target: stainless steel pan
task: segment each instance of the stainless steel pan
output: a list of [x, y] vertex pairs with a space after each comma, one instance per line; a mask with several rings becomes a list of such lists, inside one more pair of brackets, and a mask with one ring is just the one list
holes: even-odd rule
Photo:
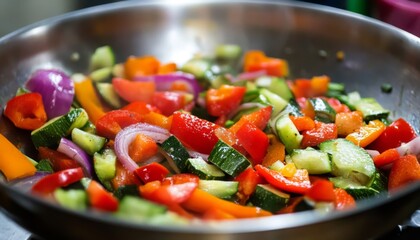
[[[285, 58], [289, 61], [293, 77], [308, 77], [327, 73], [333, 81], [344, 82], [349, 90], [358, 90], [364, 96], [374, 97], [387, 108], [392, 110], [391, 118], [404, 117], [419, 131], [420, 113], [420, 40], [414, 36], [374, 20], [335, 9], [306, 4], [277, 1], [256, 1], [204, 1], [175, 3], [168, 1], [127, 2], [103, 6], [76, 12], [43, 21], [17, 31], [0, 40], [0, 103], [2, 107], [33, 70], [40, 67], [57, 67], [69, 72], [83, 72], [87, 70], [88, 57], [96, 47], [107, 44], [111, 45], [117, 52], [117, 60], [122, 61], [129, 55], [153, 54], [163, 60], [174, 60], [182, 64], [196, 52], [207, 52], [220, 43], [233, 43], [241, 45], [245, 49], [260, 49], [273, 56]], [[128, 223], [95, 213], [78, 213], [67, 210], [19, 191], [0, 181], [0, 205], [2, 210], [16, 222], [35, 234], [53, 239], [270, 239], [365, 239], [378, 236], [388, 231], [404, 220], [420, 207], [420, 184], [414, 184], [389, 198], [383, 198], [362, 202], [356, 210], [322, 215], [310, 212], [189, 227], [150, 226], [146, 224]], [[29, 154], [33, 154], [27, 132], [16, 130], [3, 118], [0, 124], [0, 132], [6, 135]], [[393, 85], [393, 91], [389, 94], [381, 93], [380, 86], [385, 82]], [[335, 56], [337, 51], [345, 51], [344, 61], [338, 61]], [[74, 52], [80, 55], [79, 62], [71, 58]], [[319, 51], [326, 51], [327, 57], [321, 57]]]

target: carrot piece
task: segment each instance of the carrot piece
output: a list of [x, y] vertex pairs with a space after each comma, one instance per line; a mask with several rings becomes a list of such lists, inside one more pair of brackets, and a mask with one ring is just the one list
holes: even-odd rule
[[415, 181], [420, 181], [420, 165], [416, 156], [412, 155], [406, 155], [401, 157], [393, 163], [390, 171], [388, 184], [388, 188], [390, 192], [391, 192], [408, 184]]
[[177, 70], [177, 66], [176, 63], [171, 62], [160, 66], [159, 67], [157, 71], [158, 74], [165, 74], [169, 73], [174, 72]]
[[284, 162], [285, 156], [285, 145], [278, 140], [274, 135], [270, 134], [268, 136], [270, 143], [266, 154], [263, 160], [262, 165], [266, 167], [270, 167], [273, 163], [279, 160], [283, 162]]
[[363, 117], [360, 111], [354, 111], [352, 112], [341, 112], [336, 114], [335, 124], [336, 124], [339, 137], [340, 136], [346, 136], [356, 131], [361, 127], [363, 126]]
[[96, 93], [93, 85], [92, 80], [88, 79], [79, 82], [75, 82], [75, 95], [77, 100], [86, 111], [88, 114], [90, 120], [95, 124], [97, 120], [105, 114], [100, 101]]
[[400, 154], [399, 153], [395, 148], [391, 148], [374, 157], [373, 160], [376, 167], [381, 167], [391, 163], [399, 159], [400, 158]]
[[155, 141], [150, 137], [143, 134], [137, 134], [133, 142], [130, 143], [129, 148], [129, 154], [132, 159], [136, 162], [140, 162], [144, 161], [153, 156], [157, 153], [158, 149], [158, 147]]
[[314, 120], [309, 117], [305, 116], [292, 116], [292, 115], [288, 117], [292, 120], [292, 121], [298, 130], [298, 131], [302, 131], [314, 129], [315, 128], [315, 124]]
[[363, 126], [358, 129], [357, 131], [347, 135], [346, 139], [361, 147], [365, 147], [371, 143], [379, 137], [385, 129], [386, 125], [379, 120], [373, 120], [368, 123], [368, 125]]
[[0, 170], [5, 176], [7, 180], [11, 180], [23, 177], [31, 176], [35, 174], [36, 170], [34, 166], [23, 153], [10, 142], [7, 138], [0, 134], [0, 144], [1, 148], [0, 155]]
[[164, 128], [168, 130], [171, 128], [172, 120], [172, 116], [167, 117], [162, 114], [154, 112], [150, 112], [144, 115], [143, 116], [143, 122], [147, 123]]
[[158, 71], [160, 64], [159, 60], [152, 56], [148, 56], [138, 57], [131, 56], [125, 61], [124, 66], [125, 74], [128, 79], [132, 79], [136, 76], [139, 76], [156, 74]]
[[257, 207], [245, 206], [240, 205], [226, 200], [223, 200], [208, 193], [200, 189], [195, 189], [190, 198], [185, 201], [182, 206], [194, 212], [201, 213], [205, 213], [209, 209], [213, 208], [217, 208], [237, 218], [247, 218], [267, 216], [273, 215], [269, 212], [261, 209]]

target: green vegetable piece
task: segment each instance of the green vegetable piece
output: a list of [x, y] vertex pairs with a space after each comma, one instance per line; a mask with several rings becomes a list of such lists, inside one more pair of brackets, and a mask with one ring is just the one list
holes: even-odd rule
[[92, 155], [102, 149], [106, 142], [106, 138], [93, 134], [83, 131], [77, 128], [74, 128], [71, 133], [72, 141], [84, 150], [90, 155]]
[[224, 60], [233, 60], [237, 59], [241, 56], [242, 52], [241, 46], [229, 44], [224, 44], [226, 45], [221, 45], [217, 46], [215, 50], [215, 54], [216, 58]]
[[181, 71], [182, 71], [193, 74], [196, 78], [200, 79], [204, 79], [207, 70], [208, 71], [210, 69], [211, 65], [210, 61], [206, 59], [199, 58], [195, 58], [190, 60], [181, 67]]
[[90, 62], [90, 68], [91, 70], [95, 70], [103, 68], [112, 68], [115, 63], [115, 56], [113, 51], [111, 47], [109, 46], [104, 46], [97, 48], [91, 57]]
[[100, 182], [104, 185], [106, 189], [112, 191], [113, 189], [111, 182], [111, 180], [115, 177], [116, 173], [116, 164], [117, 158], [113, 150], [106, 148], [108, 149], [104, 149], [101, 153], [96, 152], [93, 157], [94, 169], [97, 176]]
[[331, 169], [331, 164], [328, 153], [323, 152], [312, 148], [305, 149], [295, 149], [291, 152], [290, 156], [292, 161], [298, 169], [307, 169], [309, 174], [323, 174], [331, 172], [332, 168]]
[[258, 184], [254, 193], [250, 198], [250, 203], [255, 206], [259, 207], [270, 212], [275, 213], [277, 212], [284, 207], [285, 207], [290, 198], [290, 195], [286, 193], [282, 192], [268, 184], [264, 185], [262, 184]]
[[167, 211], [166, 207], [162, 205], [156, 204], [147, 200], [132, 196], [125, 196], [120, 202], [118, 210], [115, 214], [116, 216], [127, 220], [142, 221], [148, 220], [153, 217], [163, 214]]
[[200, 180], [199, 183], [198, 188], [211, 194], [217, 197], [224, 199], [230, 199], [237, 193], [239, 185], [239, 183], [235, 181], [210, 180]]
[[377, 119], [386, 119], [389, 115], [390, 112], [382, 107], [374, 98], [363, 98], [361, 99], [355, 103], [355, 109], [361, 111], [364, 119], [365, 121], [369, 121]]
[[103, 68], [102, 68], [95, 70], [90, 73], [90, 78], [95, 82], [102, 82], [108, 80], [112, 75], [112, 68], [110, 67], [105, 67]]
[[385, 83], [381, 85], [381, 88], [382, 92], [387, 93], [391, 93], [393, 88], [391, 84], [387, 83]]
[[326, 123], [334, 123], [335, 121], [336, 112], [335, 111], [324, 99], [320, 98], [312, 98], [308, 100], [311, 104], [315, 112], [315, 120], [317, 120]]
[[114, 196], [121, 200], [126, 196], [134, 196], [138, 197], [139, 195], [138, 186], [136, 185], [123, 185], [125, 186], [121, 186], [114, 191]]
[[57, 201], [61, 206], [75, 210], [83, 210], [87, 209], [87, 195], [85, 191], [80, 189], [74, 189], [64, 190], [60, 188], [58, 188], [58, 189], [54, 191], [54, 196]]
[[37, 171], [39, 171], [53, 173], [54, 171], [51, 164], [48, 160], [44, 159], [40, 160], [36, 166]]
[[293, 123], [288, 114], [283, 114], [285, 115], [280, 115], [275, 121], [274, 128], [273, 130], [275, 133], [279, 138], [284, 145], [285, 145], [286, 151], [290, 153], [293, 149], [297, 149], [300, 148], [301, 140], [302, 142], [303, 137], [299, 132], [295, 125]]
[[173, 162], [169, 160], [169, 163], [173, 168], [177, 170], [176, 172], [188, 172], [188, 167], [187, 162], [190, 156], [188, 152], [182, 144], [176, 137], [172, 135], [161, 144], [161, 149], [170, 157], [168, 158], [173, 160]]
[[223, 171], [229, 175], [234, 177], [246, 169], [251, 164], [248, 159], [236, 150], [224, 142], [219, 140], [211, 152], [207, 160], [212, 163], [218, 167]]
[[97, 83], [96, 86], [100, 95], [105, 102], [115, 109], [118, 109], [122, 107], [123, 105], [121, 98], [119, 97], [111, 83]]
[[196, 175], [201, 179], [205, 179], [209, 180], [214, 179], [223, 179], [225, 176], [224, 172], [214, 165], [207, 163], [206, 161], [199, 157], [200, 158], [191, 158], [187, 159], [188, 171]]

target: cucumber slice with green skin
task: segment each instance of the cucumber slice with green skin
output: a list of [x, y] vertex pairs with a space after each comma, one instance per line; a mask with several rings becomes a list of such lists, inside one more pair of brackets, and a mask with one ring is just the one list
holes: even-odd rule
[[56, 200], [61, 206], [75, 210], [83, 210], [87, 209], [87, 204], [88, 200], [87, 195], [85, 191], [80, 189], [74, 189], [64, 190], [60, 188], [58, 188], [58, 189], [54, 191], [54, 197]]
[[390, 112], [382, 107], [374, 98], [363, 98], [361, 99], [355, 103], [355, 109], [362, 112], [363, 118], [365, 121], [369, 121], [377, 119], [385, 119], [389, 116]]
[[31, 132], [31, 138], [34, 145], [37, 148], [41, 146], [48, 147], [54, 149], [57, 147], [61, 138], [69, 135], [74, 128], [81, 128], [87, 123], [89, 119], [88, 115], [84, 109], [80, 108], [76, 108], [71, 110], [65, 115], [54, 118], [49, 121], [39, 128]]
[[262, 76], [255, 80], [257, 86], [261, 88], [265, 88], [272, 92], [273, 93], [279, 96], [283, 99], [287, 101], [288, 101], [293, 98], [293, 95], [287, 84], [286, 80], [282, 78], [266, 76]]
[[258, 184], [254, 193], [250, 198], [250, 203], [255, 206], [259, 207], [270, 212], [275, 213], [281, 209], [286, 206], [290, 198], [290, 195], [286, 193], [282, 192], [268, 184]]
[[42, 159], [41, 159], [36, 166], [37, 171], [44, 172], [46, 172], [53, 173], [54, 171], [50, 162], [48, 161], [50, 160]]
[[87, 121], [87, 122], [84, 126], [79, 129], [81, 130], [92, 134], [96, 134], [96, 127], [91, 121]]
[[95, 70], [103, 68], [112, 68], [112, 67], [115, 63], [115, 56], [113, 51], [111, 47], [109, 46], [104, 46], [97, 48], [93, 54], [92, 55], [90, 61], [90, 68], [91, 70]]
[[362, 185], [356, 180], [340, 177], [336, 177], [330, 178], [330, 181], [333, 182], [334, 186], [345, 190], [357, 200], [365, 199], [373, 197], [380, 196], [380, 194], [385, 194], [387, 189], [387, 177], [379, 172], [376, 172], [373, 176], [370, 181], [367, 185]]
[[261, 94], [267, 98], [269, 104], [273, 106], [272, 115], [272, 116], [276, 116], [278, 114], [288, 105], [288, 102], [278, 95], [266, 89], [260, 89], [260, 94]]
[[167, 212], [167, 208], [163, 205], [157, 204], [147, 200], [132, 196], [125, 196], [120, 202], [118, 210], [115, 214], [119, 217], [126, 219], [132, 219], [145, 220], [152, 217], [163, 214]]
[[126, 185], [118, 187], [114, 192], [114, 196], [118, 198], [120, 200], [124, 198], [126, 196], [139, 196], [138, 186], [133, 184], [134, 185]]
[[208, 163], [203, 159], [199, 157], [200, 158], [189, 158], [187, 161], [188, 168], [190, 172], [196, 175], [201, 179], [210, 180], [221, 180], [225, 178], [225, 176], [224, 172], [214, 165]]
[[105, 102], [115, 109], [118, 109], [122, 107], [123, 105], [121, 98], [119, 97], [111, 83], [97, 83], [96, 86], [100, 95]]
[[175, 165], [171, 167], [175, 167], [176, 172], [188, 172], [188, 166], [187, 162], [190, 157], [189, 153], [179, 140], [174, 136], [172, 135], [166, 140], [162, 143], [160, 147], [164, 152], [164, 153], [168, 155], [170, 159], [172, 159]]
[[84, 150], [90, 155], [92, 155], [102, 149], [106, 142], [106, 138], [90, 133], [81, 130], [77, 128], [76, 128], [72, 130], [71, 137], [73, 142]]
[[301, 135], [296, 127], [290, 119], [288, 114], [287, 114], [279, 116], [275, 121], [274, 128], [273, 130], [285, 146], [286, 150], [289, 154], [294, 149], [299, 149], [303, 136]]
[[346, 178], [351, 178], [358, 179], [358, 181], [362, 183], [366, 183], [369, 181], [376, 171], [376, 169], [372, 159], [370, 155], [362, 148], [345, 139], [338, 138], [326, 141], [320, 144], [319, 147], [321, 151], [331, 154], [332, 169], [331, 173], [335, 176], [340, 176]]
[[307, 197], [304, 197], [295, 207], [295, 212], [299, 212], [311, 210], [314, 210], [321, 213], [325, 213], [329, 212], [334, 211], [335, 207], [333, 202], [316, 202], [312, 200]]
[[198, 188], [211, 194], [217, 197], [224, 199], [231, 199], [238, 191], [239, 183], [235, 181], [231, 181], [211, 180], [200, 180], [198, 186]]
[[231, 44], [226, 44], [224, 45], [220, 45], [216, 47], [215, 52], [215, 56], [217, 59], [224, 60], [234, 60], [239, 59], [242, 53], [242, 50], [240, 46]]
[[111, 180], [115, 177], [116, 173], [116, 164], [117, 158], [113, 150], [111, 149], [105, 149], [100, 153], [96, 152], [93, 157], [94, 169], [97, 176], [100, 182], [104, 185], [106, 189], [112, 191], [113, 189], [111, 182]]
[[223, 141], [219, 140], [211, 152], [207, 160], [212, 163], [218, 167], [223, 171], [234, 178], [236, 176], [243, 171], [249, 166], [251, 165], [250, 161], [244, 156], [235, 149], [230, 146]]
[[112, 68], [110, 67], [106, 67], [102, 68], [92, 71], [89, 76], [95, 82], [102, 82], [108, 80], [112, 75]]
[[313, 108], [315, 112], [315, 120], [317, 120], [326, 123], [334, 123], [335, 121], [336, 112], [335, 111], [324, 99], [320, 98], [310, 98], [309, 101]]
[[311, 148], [305, 149], [294, 149], [290, 154], [292, 162], [294, 163], [297, 168], [302, 169], [307, 169], [309, 174], [323, 174], [331, 172], [332, 168], [330, 159], [328, 153], [324, 152]]
[[203, 79], [205, 76], [207, 71], [209, 70], [211, 66], [211, 62], [209, 60], [200, 58], [195, 58], [190, 60], [181, 67], [181, 70], [184, 72], [190, 73], [194, 75], [195, 77], [199, 79]]
[[288, 113], [290, 115], [298, 117], [301, 116], [303, 116], [303, 112], [302, 114], [300, 107], [294, 98], [290, 99], [288, 104], [284, 110], [281, 112]]

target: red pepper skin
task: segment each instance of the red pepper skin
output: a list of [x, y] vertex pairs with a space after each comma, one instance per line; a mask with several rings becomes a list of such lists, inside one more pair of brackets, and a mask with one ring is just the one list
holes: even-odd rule
[[128, 104], [122, 108], [120, 109], [135, 112], [141, 115], [150, 113], [151, 112], [161, 113], [159, 109], [156, 107], [150, 104], [140, 101], [135, 101]]
[[335, 199], [334, 186], [332, 182], [324, 179], [320, 179], [318, 180], [317, 180], [313, 183], [311, 188], [305, 193], [306, 196], [315, 201], [320, 201], [333, 202]]
[[412, 128], [410, 124], [403, 119], [399, 118], [393, 122], [393, 123], [386, 127], [385, 131], [377, 138], [374, 142], [367, 146], [367, 149], [377, 150], [381, 153], [390, 148], [395, 148], [400, 147], [402, 143], [406, 143], [414, 139], [417, 135], [413, 128]]
[[113, 189], [117, 189], [120, 187], [127, 185], [139, 185], [142, 183], [134, 172], [130, 171], [123, 167], [120, 161], [116, 161], [116, 172], [115, 176], [111, 181], [113, 188]]
[[388, 182], [388, 188], [390, 192], [394, 191], [412, 182], [420, 181], [420, 164], [416, 156], [412, 155], [406, 155], [401, 157], [393, 163], [390, 172]]
[[153, 181], [161, 181], [169, 174], [169, 170], [165, 167], [158, 163], [154, 162], [140, 167], [135, 170], [135, 174], [141, 179], [143, 183], [147, 183]]
[[395, 148], [391, 148], [391, 149], [386, 150], [380, 154], [372, 158], [376, 167], [383, 167], [399, 159], [400, 158], [400, 154], [399, 153]]
[[261, 164], [264, 157], [266, 155], [269, 144], [269, 140], [267, 136], [263, 131], [258, 128], [253, 124], [246, 122], [239, 129], [236, 133], [236, 136], [240, 145], [244, 147], [245, 149], [250, 155], [252, 159], [253, 165]]
[[284, 191], [301, 194], [305, 194], [311, 187], [311, 182], [310, 184], [309, 176], [307, 171], [303, 169], [298, 169], [295, 175], [291, 178], [287, 178], [283, 176], [280, 172], [269, 169], [261, 165], [256, 165], [255, 168], [258, 174], [274, 187]]
[[51, 164], [53, 169], [55, 172], [68, 169], [81, 167], [79, 163], [73, 159], [70, 158], [66, 155], [60, 152], [50, 149], [46, 147], [39, 147], [38, 150], [40, 159], [48, 159]]
[[334, 203], [336, 211], [337, 210], [343, 210], [350, 209], [356, 207], [356, 202], [354, 198], [348, 193], [343, 189], [339, 188], [336, 188], [332, 191], [334, 191], [335, 197]]
[[126, 110], [114, 110], [107, 113], [103, 116], [97, 120], [96, 125], [97, 134], [110, 139], [114, 139], [118, 132], [125, 127], [137, 123], [142, 122], [143, 118], [142, 115], [138, 114], [138, 113]]
[[165, 91], [163, 92], [155, 92], [152, 97], [152, 104], [157, 108], [158, 108], [163, 115], [168, 116], [172, 115], [175, 111], [183, 109], [186, 103], [184, 94], [176, 92]]
[[237, 86], [223, 85], [218, 89], [208, 89], [206, 96], [206, 106], [207, 110], [210, 115], [219, 117], [228, 114], [232, 111], [238, 107], [242, 100], [245, 93], [246, 89], [245, 87]]
[[63, 170], [46, 176], [39, 180], [32, 188], [32, 192], [40, 194], [47, 194], [51, 193], [58, 188], [67, 186], [80, 180], [84, 177], [84, 174], [82, 168], [78, 167], [80, 168], [75, 168]]
[[235, 182], [236, 180], [239, 184], [238, 191], [239, 202], [245, 204], [248, 199], [254, 192], [256, 188], [257, 184], [260, 184], [264, 182], [263, 180], [253, 168], [249, 167], [242, 172], [237, 176], [235, 178]]
[[311, 130], [305, 131], [303, 133], [303, 138], [301, 143], [301, 147], [303, 148], [316, 146], [324, 141], [337, 138], [338, 133], [336, 124], [330, 123], [324, 123], [316, 121], [315, 122], [315, 128]]
[[173, 115], [172, 123], [170, 131], [173, 134], [181, 141], [185, 144], [197, 151], [202, 153], [209, 154], [217, 142], [218, 138], [215, 133], [215, 130], [221, 126], [187, 113], [175, 112]]
[[89, 200], [91, 206], [96, 209], [104, 211], [108, 211], [113, 212], [117, 210], [119, 204], [118, 199], [109, 192], [103, 188], [101, 184], [100, 184], [94, 180], [91, 180], [86, 190]]
[[335, 113], [346, 112], [351, 112], [351, 111], [347, 105], [341, 103], [338, 99], [334, 98], [328, 98], [327, 101], [330, 106], [337, 112]]
[[42, 126], [47, 120], [47, 116], [42, 100], [42, 95], [38, 93], [28, 93], [13, 97], [7, 102], [6, 107], [4, 112], [5, 116], [11, 120], [16, 127], [28, 130], [34, 130]]

